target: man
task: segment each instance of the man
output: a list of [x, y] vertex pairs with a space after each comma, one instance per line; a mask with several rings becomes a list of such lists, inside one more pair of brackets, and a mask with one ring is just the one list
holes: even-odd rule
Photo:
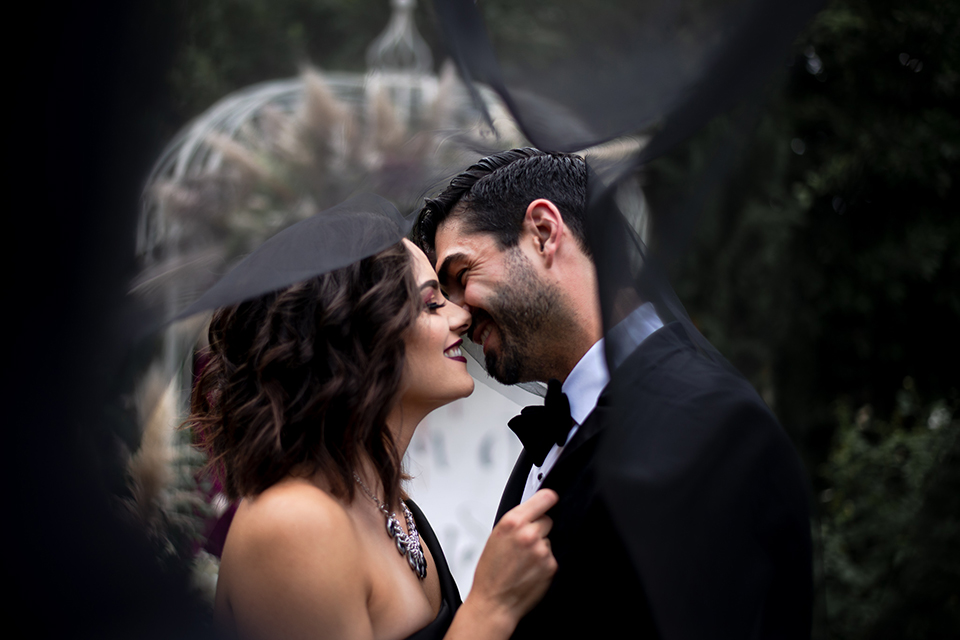
[[[812, 595], [811, 558], [805, 482], [799, 461], [780, 425], [747, 382], [696, 349], [679, 323], [663, 324], [652, 304], [636, 300], [604, 339], [596, 270], [584, 236], [586, 165], [579, 156], [517, 149], [486, 157], [453, 180], [448, 188], [424, 207], [414, 234], [435, 263], [444, 293], [472, 314], [469, 337], [483, 348], [488, 372], [503, 383], [558, 380], [550, 383], [545, 408], [528, 409], [510, 423], [525, 445], [503, 495], [497, 518], [541, 487], [555, 488], [561, 500], [550, 513], [554, 523], [550, 538], [559, 569], [549, 592], [518, 626], [514, 638], [614, 637], [624, 635], [655, 638], [809, 638]], [[605, 349], [614, 369], [608, 371]]]

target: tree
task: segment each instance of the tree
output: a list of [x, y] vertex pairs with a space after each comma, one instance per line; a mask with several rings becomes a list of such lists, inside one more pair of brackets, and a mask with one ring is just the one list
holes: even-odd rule
[[931, 0], [909, 4], [841, 0], [830, 4], [797, 41], [788, 67], [769, 90], [769, 107], [757, 113], [750, 103], [716, 121], [688, 143], [649, 168], [646, 179], [652, 207], [662, 225], [693, 185], [721, 166], [727, 173], [702, 210], [696, 237], [685, 260], [674, 269], [677, 291], [705, 335], [753, 381], [800, 447], [823, 505], [826, 614], [822, 629], [843, 638], [934, 637], [959, 631], [956, 534], [958, 465], [956, 438], [927, 428], [935, 411], [948, 425], [960, 406], [955, 360], [947, 348], [960, 321], [960, 210], [956, 176], [960, 174], [960, 121], [956, 107], [960, 76], [960, 8], [954, 3]]

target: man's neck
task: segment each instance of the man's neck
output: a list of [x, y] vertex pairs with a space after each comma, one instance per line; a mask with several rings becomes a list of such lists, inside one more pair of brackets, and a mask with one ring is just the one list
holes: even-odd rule
[[551, 376], [557, 378], [561, 383], [565, 383], [568, 378], [587, 354], [594, 348], [598, 341], [602, 341], [602, 335], [592, 336], [588, 336], [584, 335], [580, 340], [574, 342], [575, 347], [572, 349], [569, 342], [564, 342], [564, 349], [562, 366], [558, 368], [557, 375]]

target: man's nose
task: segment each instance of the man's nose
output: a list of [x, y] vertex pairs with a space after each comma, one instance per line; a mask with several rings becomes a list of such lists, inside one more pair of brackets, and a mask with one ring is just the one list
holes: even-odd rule
[[468, 314], [472, 318], [473, 314], [473, 310], [470, 305], [465, 302], [461, 298], [460, 302], [455, 303]]
[[445, 293], [448, 300], [449, 300], [458, 306], [465, 308], [468, 306], [465, 301], [465, 297], [463, 291], [449, 291]]

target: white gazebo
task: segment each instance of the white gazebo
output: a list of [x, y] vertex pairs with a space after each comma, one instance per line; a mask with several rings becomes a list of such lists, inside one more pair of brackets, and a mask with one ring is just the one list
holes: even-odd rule
[[[209, 284], [229, 264], [287, 225], [337, 203], [358, 189], [372, 189], [409, 208], [415, 207], [425, 185], [441, 186], [447, 177], [476, 160], [475, 148], [510, 148], [524, 143], [506, 112], [491, 94], [485, 95], [498, 133], [486, 128], [448, 64], [438, 78], [434, 73], [431, 52], [417, 31], [413, 18], [414, 0], [393, 0], [390, 23], [368, 49], [366, 74], [306, 70], [300, 78], [264, 82], [227, 95], [185, 127], [165, 149], [149, 177], [138, 228], [137, 250], [144, 272], [132, 288], [170, 315]], [[429, 517], [464, 596], [470, 589], [474, 568], [488, 536], [501, 492], [521, 447], [505, 422], [538, 398], [522, 390], [500, 386], [472, 361], [471, 372], [479, 382], [473, 395], [434, 412], [419, 427], [404, 462], [413, 479], [407, 489]], [[170, 514], [198, 500], [194, 475], [199, 462], [184, 432], [175, 430], [186, 414], [192, 371], [192, 348], [202, 336], [206, 318], [173, 324], [163, 335], [161, 354], [140, 385], [140, 418], [144, 433], [141, 449], [131, 455], [130, 471], [136, 500], [129, 506], [161, 535]], [[212, 593], [217, 563], [201, 555], [197, 568], [198, 583]], [[226, 504], [214, 499], [215, 510]]]

